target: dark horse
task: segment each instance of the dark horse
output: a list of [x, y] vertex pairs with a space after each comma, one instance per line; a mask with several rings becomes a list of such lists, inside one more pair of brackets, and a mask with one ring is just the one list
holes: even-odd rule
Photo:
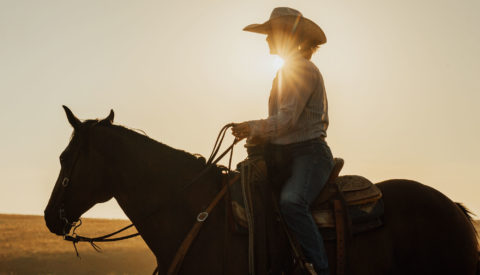
[[[133, 223], [157, 259], [160, 274], [165, 274], [180, 244], [191, 228], [199, 212], [204, 210], [222, 187], [220, 170], [213, 169], [197, 182], [186, 189], [180, 188], [205, 168], [205, 161], [189, 153], [166, 146], [132, 130], [112, 124], [114, 116], [113, 111], [104, 120], [87, 120], [81, 123], [68, 108], [64, 107], [69, 121], [75, 130], [68, 146], [60, 156], [61, 171], [45, 211], [46, 225], [53, 234], [64, 235], [70, 231], [72, 221], [78, 220], [82, 214], [96, 204], [115, 198], [120, 206]], [[395, 179], [376, 184], [382, 190], [385, 205], [384, 226], [356, 236], [350, 241], [347, 268], [350, 274], [360, 275], [391, 274], [456, 274], [475, 275], [477, 266], [478, 256], [476, 234], [467, 211], [436, 190], [414, 181]], [[247, 236], [233, 233], [225, 244], [225, 224], [226, 212], [223, 204], [219, 204], [211, 213], [187, 254], [180, 270], [180, 274], [248, 274]], [[335, 272], [335, 243], [326, 243], [332, 271]]]

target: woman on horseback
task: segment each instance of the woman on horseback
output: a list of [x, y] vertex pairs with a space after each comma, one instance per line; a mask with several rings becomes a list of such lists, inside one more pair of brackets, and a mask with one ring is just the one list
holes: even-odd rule
[[[235, 124], [231, 131], [236, 138], [247, 138], [247, 143], [263, 140], [267, 142], [265, 158], [268, 168], [268, 173], [273, 185], [281, 188], [279, 201], [280, 209], [286, 223], [298, 240], [303, 250], [306, 260], [312, 264], [317, 274], [329, 274], [327, 257], [321, 235], [310, 212], [310, 205], [324, 187], [334, 164], [332, 154], [325, 140], [328, 123], [328, 104], [322, 76], [318, 69], [310, 60], [312, 55], [320, 45], [326, 43], [326, 38], [321, 28], [312, 21], [302, 16], [299, 11], [285, 7], [280, 7], [273, 10], [269, 20], [262, 24], [254, 24], [247, 26], [243, 30], [267, 35], [267, 41], [271, 54], [280, 55], [284, 60], [284, 66], [278, 71], [273, 83], [268, 104], [269, 116], [265, 119], [254, 120]], [[278, 177], [286, 172], [286, 176]]]

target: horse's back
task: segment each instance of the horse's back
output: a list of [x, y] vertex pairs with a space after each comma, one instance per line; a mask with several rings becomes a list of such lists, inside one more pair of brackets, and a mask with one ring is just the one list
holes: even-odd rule
[[385, 260], [391, 263], [387, 274], [475, 274], [478, 257], [476, 237], [473, 226], [468, 216], [450, 199], [438, 191], [432, 188], [414, 181], [404, 180], [389, 180], [376, 185], [382, 190], [385, 206], [384, 227], [378, 233], [383, 242], [382, 249], [388, 250], [391, 258]]

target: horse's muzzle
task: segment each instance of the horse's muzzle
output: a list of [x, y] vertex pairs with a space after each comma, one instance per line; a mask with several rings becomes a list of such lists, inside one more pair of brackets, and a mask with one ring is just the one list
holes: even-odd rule
[[63, 236], [69, 232], [72, 226], [67, 220], [59, 218], [58, 211], [52, 211], [48, 209], [47, 208], [44, 212], [44, 217], [46, 224], [47, 228], [53, 233], [57, 235]]

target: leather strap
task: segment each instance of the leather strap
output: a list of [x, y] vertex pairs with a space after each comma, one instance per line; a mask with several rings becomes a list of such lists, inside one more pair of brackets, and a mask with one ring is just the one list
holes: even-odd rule
[[336, 199], [334, 202], [334, 209], [336, 226], [337, 240], [337, 275], [344, 275], [345, 273], [346, 256], [345, 249], [345, 219], [342, 204], [340, 200]]
[[[167, 275], [176, 275], [179, 271], [184, 258], [188, 251], [193, 241], [194, 241], [203, 225], [208, 215], [214, 208], [226, 193], [228, 187], [234, 183], [238, 179], [239, 175], [238, 174], [227, 182], [229, 183], [224, 185], [221, 190], [212, 201], [205, 211], [200, 213], [195, 224], [187, 235], [178, 249], [176, 254], [168, 270]], [[200, 215], [204, 214], [204, 219], [200, 219]], [[227, 176], [224, 180], [228, 180]]]

